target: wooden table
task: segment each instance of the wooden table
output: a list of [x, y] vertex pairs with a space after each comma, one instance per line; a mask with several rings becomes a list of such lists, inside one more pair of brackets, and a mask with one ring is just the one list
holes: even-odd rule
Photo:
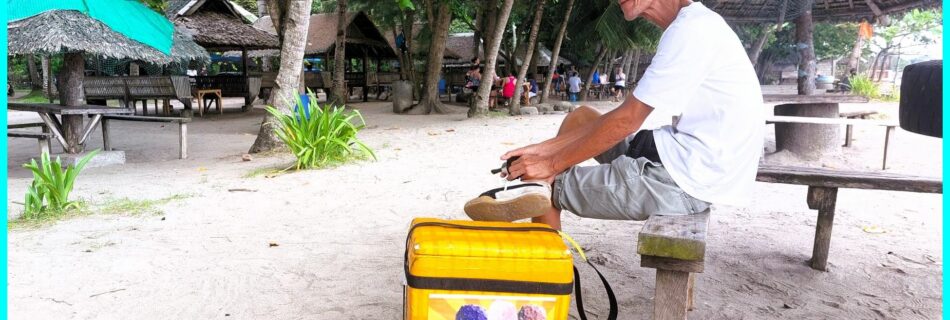
[[203, 112], [211, 106], [205, 104], [204, 96], [208, 94], [213, 95], [215, 100], [216, 106], [219, 112], [219, 114], [223, 114], [222, 99], [222, 89], [197, 89], [196, 92], [196, 97], [198, 101], [199, 105], [199, 116], [203, 116]]
[[[840, 152], [841, 144], [840, 129], [838, 125], [803, 123], [775, 123], [776, 150], [787, 150], [806, 159], [818, 159], [826, 155]], [[765, 94], [762, 99], [767, 103], [777, 103], [774, 108], [774, 116], [808, 117], [817, 118], [839, 118], [839, 103], [868, 103], [868, 99], [860, 96], [836, 94], [802, 95], [788, 94]]]
[[[37, 112], [57, 141], [63, 146], [67, 153], [75, 154], [82, 152], [82, 147], [91, 132], [100, 122], [104, 114], [116, 115], [125, 115], [132, 114], [131, 110], [124, 108], [117, 108], [95, 105], [84, 105], [76, 107], [68, 107], [55, 104], [23, 103], [9, 103], [8, 108], [10, 110], [33, 112]], [[78, 131], [72, 128], [66, 128], [63, 124], [61, 117], [81, 117], [89, 115], [92, 119], [88, 122]]]

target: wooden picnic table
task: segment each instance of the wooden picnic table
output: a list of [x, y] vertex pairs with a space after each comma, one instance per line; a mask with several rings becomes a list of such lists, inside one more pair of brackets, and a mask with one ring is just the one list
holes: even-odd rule
[[[69, 154], [77, 154], [83, 152], [83, 145], [91, 132], [100, 122], [103, 115], [130, 115], [134, 111], [124, 108], [118, 108], [96, 105], [64, 106], [56, 104], [38, 103], [9, 103], [8, 109], [18, 111], [37, 112], [55, 138]], [[71, 117], [78, 117], [81, 124], [83, 116], [91, 116], [91, 120], [80, 128], [71, 128], [65, 125], [65, 119]]]
[[[840, 125], [809, 123], [775, 123], [776, 150], [786, 150], [807, 159], [818, 159], [825, 155], [839, 153], [841, 149]], [[801, 95], [793, 94], [765, 94], [762, 99], [767, 103], [777, 103], [774, 107], [774, 116], [782, 116], [824, 118], [839, 118], [840, 114], [839, 103], [868, 103], [868, 99], [860, 96], [836, 94]]]

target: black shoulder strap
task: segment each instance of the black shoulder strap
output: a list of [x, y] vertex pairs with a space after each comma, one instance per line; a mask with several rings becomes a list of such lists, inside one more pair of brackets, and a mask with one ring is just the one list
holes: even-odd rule
[[[615, 295], [609, 283], [600, 271], [596, 267], [595, 265], [588, 260], [587, 263], [599, 276], [602, 282], [608, 297], [609, 303], [609, 310], [607, 318], [609, 320], [616, 320], [618, 315], [618, 306]], [[583, 302], [581, 286], [581, 279], [578, 271], [575, 265], [574, 270], [575, 298], [579, 316], [581, 320], [587, 320], [586, 313], [583, 306]]]

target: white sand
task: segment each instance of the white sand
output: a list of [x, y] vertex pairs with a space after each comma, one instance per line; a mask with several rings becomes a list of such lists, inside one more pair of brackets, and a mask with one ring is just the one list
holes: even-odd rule
[[[370, 127], [360, 135], [377, 153], [379, 160], [351, 164], [332, 169], [296, 172], [271, 178], [243, 176], [257, 169], [287, 166], [289, 155], [262, 157], [243, 163], [240, 158], [254, 140], [263, 111], [206, 116], [190, 124], [190, 159], [178, 161], [176, 128], [146, 123], [116, 123], [113, 138], [116, 148], [127, 150], [128, 165], [89, 169], [81, 175], [74, 194], [96, 205], [118, 198], [157, 199], [178, 194], [192, 197], [160, 206], [162, 215], [97, 215], [75, 218], [38, 228], [11, 230], [9, 240], [9, 315], [15, 319], [393, 319], [401, 318], [402, 255], [406, 229], [412, 217], [465, 218], [460, 207], [471, 197], [501, 182], [488, 173], [504, 151], [551, 136], [564, 116], [560, 115], [465, 120], [465, 115], [394, 116], [388, 103], [358, 104]], [[748, 208], [714, 207], [705, 272], [697, 278], [696, 309], [689, 314], [692, 319], [938, 319], [941, 311], [941, 195], [841, 189], [828, 272], [814, 271], [804, 264], [810, 255], [816, 214], [805, 206], [805, 187], [758, 183], [754, 204]], [[573, 235], [600, 265], [618, 293], [622, 319], [648, 319], [652, 306], [654, 270], [640, 268], [635, 248], [640, 222], [584, 220], [565, 212], [564, 230]], [[898, 130], [892, 141], [890, 171], [941, 177], [941, 140]], [[857, 169], [877, 170], [883, 145], [883, 128], [858, 128], [853, 148], [844, 151], [844, 158]], [[34, 141], [10, 138], [9, 211], [17, 213], [29, 174], [18, 166], [36, 152]], [[603, 318], [606, 301], [593, 273], [582, 266], [588, 309]], [[896, 104], [843, 106], [855, 109], [873, 108], [896, 116]], [[29, 120], [33, 115], [10, 112], [12, 122]], [[881, 227], [886, 233], [873, 234], [862, 231], [865, 226]], [[102, 146], [98, 132], [91, 138], [93, 149]], [[649, 121], [654, 126], [669, 118], [658, 116]], [[241, 187], [254, 192], [228, 192]], [[774, 149], [773, 137], [765, 145]]]

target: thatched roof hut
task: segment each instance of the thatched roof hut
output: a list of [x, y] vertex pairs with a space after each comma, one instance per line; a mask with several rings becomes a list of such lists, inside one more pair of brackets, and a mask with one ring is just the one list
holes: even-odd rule
[[80, 51], [104, 57], [115, 58], [127, 58], [163, 64], [179, 61], [200, 60], [205, 61], [209, 59], [208, 53], [194, 42], [186, 32], [176, 29], [173, 40], [171, 55], [167, 55], [152, 47], [133, 40], [81, 12], [72, 10], [51, 10], [32, 17], [11, 22], [7, 25], [8, 37], [8, 49], [10, 54], [59, 54], [65, 51]]
[[917, 8], [932, 8], [941, 6], [943, 1], [937, 0], [741, 0], [708, 0], [703, 2], [724, 17], [728, 21], [738, 23], [775, 23], [778, 17], [785, 11], [785, 21], [790, 21], [800, 15], [807, 8], [811, 8], [814, 21], [858, 21], [863, 18], [870, 21], [879, 16], [902, 13]]
[[[446, 50], [450, 49], [459, 55], [459, 65], [469, 65], [471, 60], [474, 58], [473, 52], [474, 38], [474, 33], [458, 33], [449, 35], [446, 44]], [[541, 55], [539, 56], [538, 67], [549, 67], [553, 53], [539, 42]], [[557, 63], [568, 65], [573, 63], [561, 55]], [[499, 54], [498, 59], [498, 63], [505, 63], [506, 61], [503, 55]], [[484, 55], [480, 45], [478, 51], [480, 56]], [[516, 53], [516, 56], [523, 57], [523, 49], [521, 53]], [[504, 52], [502, 49], [500, 52]]]
[[[371, 57], [386, 59], [397, 58], [395, 52], [381, 32], [364, 12], [356, 12], [347, 14], [346, 57], [363, 57], [364, 53]], [[339, 16], [335, 13], [311, 15], [305, 52], [306, 55], [322, 55], [331, 53], [335, 50], [336, 32]], [[277, 34], [269, 15], [255, 21], [254, 26], [271, 34]]]
[[252, 26], [230, 2], [225, 0], [172, 0], [166, 10], [166, 15], [174, 22], [177, 27], [187, 29], [193, 34], [195, 42], [204, 47], [216, 51], [273, 49], [279, 47], [277, 37]]

